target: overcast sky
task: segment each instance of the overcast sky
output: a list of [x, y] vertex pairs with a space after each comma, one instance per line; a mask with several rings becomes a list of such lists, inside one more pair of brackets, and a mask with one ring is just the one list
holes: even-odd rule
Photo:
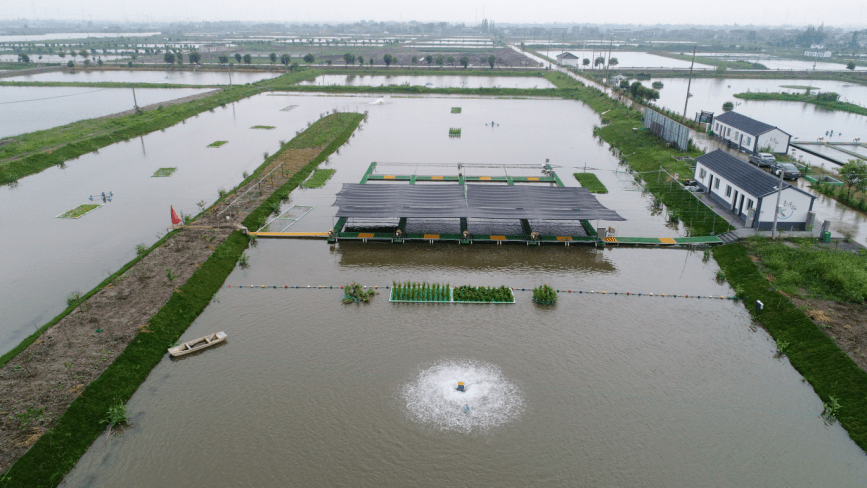
[[8, 20], [17, 18], [110, 21], [181, 21], [224, 20], [298, 22], [354, 22], [362, 19], [379, 21], [402, 20], [464, 22], [470, 23], [479, 22], [484, 16], [497, 22], [613, 23], [652, 24], [797, 25], [818, 24], [867, 27], [867, 0], [837, 0], [830, 2], [811, 0], [727, 0], [723, 1], [633, 0], [582, 2], [573, 0], [497, 1], [457, 0], [440, 0], [425, 2], [398, 0], [357, 0], [305, 1], [265, 0], [150, 0], [140, 1], [110, 0], [8, 0], [0, 11], [0, 18]]

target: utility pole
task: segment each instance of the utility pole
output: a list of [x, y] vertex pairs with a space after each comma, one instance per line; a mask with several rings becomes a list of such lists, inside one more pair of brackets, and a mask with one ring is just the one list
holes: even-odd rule
[[694, 61], [696, 52], [696, 48], [694, 47], [693, 55], [690, 70], [688, 85], [684, 108], [684, 112], [682, 122], [684, 122], [687, 114], [688, 98], [689, 100], [691, 85], [691, 79], [693, 71]]
[[134, 104], [136, 112], [139, 112], [139, 105], [138, 107], [134, 88], [134, 84], [132, 84], [131, 87], [134, 100]]
[[606, 65], [606, 72], [605, 76], [606, 80], [606, 84], [608, 84], [609, 80], [610, 65], [611, 53], [613, 42], [613, 37], [610, 37], [609, 49], [608, 54], [608, 59]]
[[776, 236], [777, 224], [777, 220], [779, 211], [780, 201], [783, 183], [783, 176], [784, 172], [781, 168], [779, 171], [780, 178], [779, 181], [777, 197], [774, 215], [773, 225], [772, 230], [772, 240], [775, 240]]

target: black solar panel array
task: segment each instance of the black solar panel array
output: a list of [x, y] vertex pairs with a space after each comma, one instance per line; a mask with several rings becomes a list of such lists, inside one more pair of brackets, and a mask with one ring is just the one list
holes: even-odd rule
[[513, 186], [499, 185], [466, 185], [466, 197], [461, 185], [385, 185], [344, 184], [333, 205], [338, 207], [337, 217], [370, 218], [448, 218], [511, 219], [553, 220], [592, 220], [621, 221], [625, 220], [614, 211], [606, 208], [585, 188], [539, 187], [524, 185]]

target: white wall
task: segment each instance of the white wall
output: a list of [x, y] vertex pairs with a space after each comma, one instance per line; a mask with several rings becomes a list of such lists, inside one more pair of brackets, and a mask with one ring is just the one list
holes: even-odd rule
[[[708, 193], [713, 195], [716, 199], [725, 202], [727, 206], [725, 209], [731, 211], [734, 201], [736, 191], [738, 195], [738, 202], [740, 202], [740, 195], [744, 195], [743, 214], [748, 210], [748, 201], [753, 200], [753, 209], [757, 208], [758, 204], [757, 198], [747, 193], [740, 187], [724, 179], [720, 179], [718, 174], [713, 172], [700, 163], [697, 163], [696, 168], [695, 179], [707, 187], [710, 179], [710, 175], [713, 175], [715, 182], [718, 178], [720, 183], [718, 190], [712, 187], [708, 187]], [[706, 173], [704, 178], [700, 177], [702, 168]], [[732, 188], [728, 196], [726, 194], [728, 185]]]
[[[756, 147], [757, 138], [749, 134], [744, 133], [739, 130], [727, 125], [722, 122], [714, 121], [714, 133], [726, 140], [732, 141], [733, 143], [738, 144], [744, 148], [753, 151], [757, 151]], [[721, 130], [716, 130], [718, 125]]]
[[576, 67], [580, 65], [581, 59], [569, 59], [566, 58], [558, 60], [558, 64], [562, 66], [572, 66]]
[[771, 146], [771, 152], [779, 154], [785, 154], [788, 150], [790, 136], [778, 129], [774, 129], [758, 137], [758, 151], [768, 146]]
[[[802, 223], [806, 222], [811, 202], [811, 197], [791, 187], [784, 189], [780, 197], [780, 203], [781, 211], [777, 218], [778, 224], [795, 223]], [[758, 221], [772, 224], [774, 219], [774, 213], [773, 213], [777, 198], [776, 193], [763, 198], [762, 211], [758, 217]]]

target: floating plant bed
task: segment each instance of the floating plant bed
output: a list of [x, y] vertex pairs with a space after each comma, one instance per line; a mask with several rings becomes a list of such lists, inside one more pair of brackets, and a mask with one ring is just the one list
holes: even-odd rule
[[207, 146], [207, 147], [211, 147], [218, 148], [227, 143], [229, 142], [227, 141], [215, 141]]
[[463, 286], [453, 287], [448, 284], [443, 285], [437, 284], [407, 282], [405, 283], [393, 283], [389, 300], [390, 302], [405, 303], [497, 303], [509, 304], [515, 303], [515, 297], [510, 288], [504, 286], [497, 288]]
[[254, 125], [256, 126], [252, 126], [251, 129], [258, 129], [271, 130], [275, 128], [275, 126], [270, 126], [258, 125]]
[[302, 188], [320, 188], [332, 177], [336, 170], [332, 169], [316, 169], [311, 177], [302, 184]]
[[177, 169], [176, 167], [163, 167], [165, 168], [160, 168], [151, 176], [154, 177], [168, 177], [172, 175]]
[[450, 128], [449, 131], [449, 137], [461, 137], [461, 128]]
[[55, 217], [58, 218], [77, 219], [98, 208], [102, 206], [101, 204], [82, 204], [77, 207]]
[[451, 109], [451, 113], [456, 114], [460, 114], [462, 110], [462, 108], [460, 107], [452, 107]]
[[546, 284], [539, 287], [533, 288], [533, 302], [543, 305], [552, 305], [556, 303], [557, 299], [557, 292], [553, 288]]

